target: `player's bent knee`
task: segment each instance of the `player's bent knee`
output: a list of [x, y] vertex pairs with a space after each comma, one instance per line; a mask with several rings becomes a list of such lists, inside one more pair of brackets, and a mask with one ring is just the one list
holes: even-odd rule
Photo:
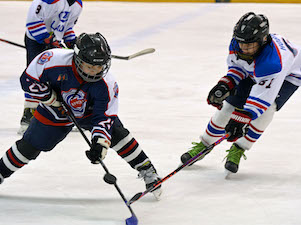
[[37, 158], [41, 151], [37, 149], [30, 144], [22, 138], [22, 139], [17, 141], [16, 143], [17, 151], [27, 159], [29, 160], [33, 160]]

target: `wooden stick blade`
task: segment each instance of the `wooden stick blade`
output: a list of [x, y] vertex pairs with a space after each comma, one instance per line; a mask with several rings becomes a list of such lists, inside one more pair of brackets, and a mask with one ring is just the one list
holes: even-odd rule
[[129, 60], [134, 58], [137, 57], [148, 54], [155, 52], [155, 49], [153, 48], [148, 48], [143, 50], [142, 50], [138, 52], [128, 56], [124, 56], [112, 55], [112, 58], [118, 59]]

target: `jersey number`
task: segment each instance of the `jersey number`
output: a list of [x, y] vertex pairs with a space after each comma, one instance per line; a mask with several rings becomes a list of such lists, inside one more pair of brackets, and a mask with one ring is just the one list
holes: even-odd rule
[[113, 121], [109, 118], [105, 121], [103, 121], [97, 124], [101, 125], [101, 126], [106, 128], [109, 129], [111, 128]]
[[[271, 88], [271, 85], [274, 79], [275, 78], [271, 79], [271, 80], [265, 88]], [[265, 83], [269, 80], [264, 80], [260, 82], [259, 85], [263, 86], [267, 84]]]
[[43, 92], [47, 90], [48, 88], [48, 86], [43, 84], [34, 83], [29, 86], [29, 90], [34, 93], [35, 91], [35, 93], [39, 92]]
[[40, 14], [39, 13], [42, 7], [40, 6], [42, 5], [38, 5], [36, 10], [36, 14]]

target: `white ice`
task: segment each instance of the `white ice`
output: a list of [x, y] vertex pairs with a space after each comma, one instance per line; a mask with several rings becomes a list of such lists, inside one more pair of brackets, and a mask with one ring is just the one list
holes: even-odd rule
[[[160, 175], [164, 177], [178, 167], [181, 154], [189, 149], [192, 141], [197, 141], [199, 136], [204, 130], [215, 109], [207, 105], [206, 98], [210, 89], [226, 71], [226, 58], [233, 27], [241, 15], [249, 11], [263, 13], [269, 17], [271, 32], [282, 34], [292, 41], [301, 44], [301, 4], [269, 4], [143, 3], [84, 2], [84, 8], [75, 30], [77, 34], [84, 32], [102, 32], [107, 38], [115, 55], [127, 55], [148, 47], [156, 48], [156, 52], [130, 61], [113, 60], [111, 70], [118, 80], [120, 89], [120, 118], [133, 134], [156, 166]], [[161, 201], [155, 201], [152, 195], [148, 195], [132, 205], [141, 225], [301, 225], [300, 211], [301, 207], [301, 147], [299, 141], [300, 129], [301, 94], [298, 90], [281, 111], [276, 114], [272, 123], [261, 138], [247, 154], [248, 160], [242, 160], [239, 173], [233, 176], [228, 181], [224, 179], [224, 158], [231, 143], [224, 142], [215, 148], [206, 158], [195, 165], [178, 173], [165, 182], [163, 186], [164, 190]], [[0, 225], [110, 225], [123, 224], [130, 214], [114, 187], [107, 184], [102, 180], [104, 172], [100, 165], [91, 165], [83, 153], [88, 147], [79, 133], [72, 133], [51, 152], [41, 154], [39, 158], [15, 173], [0, 186]], [[1, 156], [17, 140], [21, 138], [17, 133], [23, 109], [23, 95], [19, 82], [19, 77], [25, 67], [25, 53], [24, 49], [0, 42], [0, 102], [1, 106], [0, 129], [0, 152]], [[23, 44], [26, 16], [30, 2], [0, 1], [0, 38]], [[107, 167], [118, 179], [118, 184], [128, 199], [136, 193], [144, 190], [144, 182], [136, 178], [137, 172], [130, 168], [112, 149], [105, 160]]]

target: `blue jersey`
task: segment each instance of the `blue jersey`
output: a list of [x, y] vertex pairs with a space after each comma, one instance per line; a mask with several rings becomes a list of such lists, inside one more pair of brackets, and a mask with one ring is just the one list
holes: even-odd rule
[[65, 49], [52, 49], [41, 53], [31, 62], [20, 78], [22, 87], [26, 94], [31, 97], [34, 101], [39, 101], [40, 103], [34, 115], [41, 123], [53, 126], [68, 126], [73, 125], [68, 119], [62, 107], [45, 106], [42, 102], [48, 99], [51, 95], [51, 91], [55, 91], [69, 106], [72, 110], [79, 123], [87, 120], [91, 121], [91, 129], [92, 137], [99, 136], [108, 140], [111, 140], [111, 128], [118, 111], [118, 85], [112, 74], [108, 73], [102, 80], [95, 82], [84, 82], [77, 72], [73, 59], [74, 51]]
[[291, 43], [285, 38], [279, 35], [275, 35], [271, 34], [272, 41], [264, 47], [259, 55], [252, 62], [248, 62], [237, 57], [235, 50], [233, 47], [237, 45], [236, 41], [232, 39], [229, 49], [229, 55], [227, 60], [228, 66], [228, 71], [227, 75], [233, 77], [237, 85], [242, 80], [248, 77], [252, 78], [255, 83], [252, 88], [249, 96], [244, 107], [244, 109], [252, 113], [254, 120], [266, 111], [269, 106], [274, 102], [284, 81], [286, 80], [297, 86], [301, 86], [301, 48], [295, 44]]

